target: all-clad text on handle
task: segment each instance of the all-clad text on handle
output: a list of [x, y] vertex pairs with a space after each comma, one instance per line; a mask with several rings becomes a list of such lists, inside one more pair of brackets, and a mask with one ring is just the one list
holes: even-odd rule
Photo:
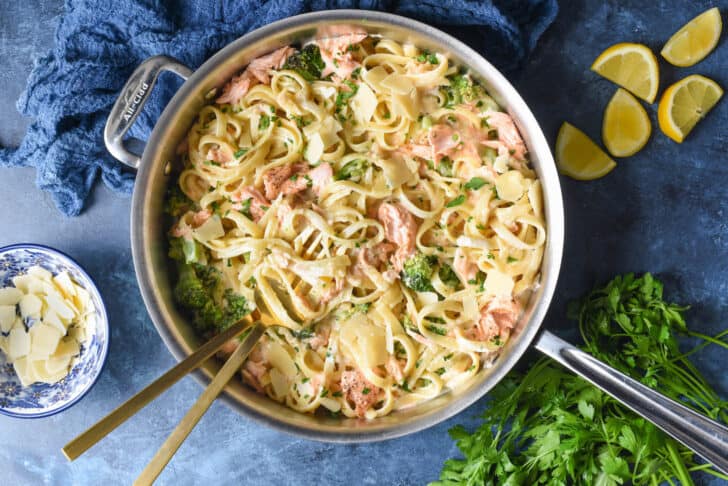
[[192, 70], [172, 58], [165, 56], [155, 56], [146, 60], [138, 66], [122, 89], [121, 94], [113, 106], [106, 124], [104, 134], [104, 140], [108, 151], [119, 161], [134, 169], [138, 168], [140, 163], [140, 156], [129, 151], [125, 146], [123, 138], [126, 133], [133, 124], [149, 96], [159, 75], [164, 71], [171, 71], [186, 80], [192, 74]]
[[728, 428], [706, 417], [663, 395], [614, 369], [549, 332], [545, 331], [536, 340], [535, 347], [542, 352], [595, 385], [646, 419], [711, 463], [722, 472], [728, 475]]

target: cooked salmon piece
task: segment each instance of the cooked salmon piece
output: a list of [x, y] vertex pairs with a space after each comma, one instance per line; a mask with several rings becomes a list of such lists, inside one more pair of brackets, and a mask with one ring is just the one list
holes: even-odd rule
[[378, 268], [381, 264], [386, 263], [389, 259], [391, 254], [398, 249], [396, 245], [390, 242], [381, 242], [371, 248], [362, 249], [361, 254], [366, 263]]
[[400, 204], [396, 203], [382, 203], [378, 209], [377, 218], [384, 227], [385, 233], [385, 237], [388, 241], [397, 245], [397, 249], [391, 260], [394, 269], [398, 272], [402, 270], [405, 261], [415, 253], [415, 243], [418, 226], [413, 215]]
[[483, 145], [490, 146], [499, 150], [499, 154], [508, 153], [518, 160], [524, 160], [527, 149], [511, 116], [502, 112], [489, 111], [486, 115], [486, 119], [489, 126], [493, 129], [497, 130], [498, 136], [498, 142], [487, 140], [480, 141]]
[[395, 357], [390, 355], [385, 365], [386, 370], [397, 382], [401, 382], [404, 378], [403, 369], [403, 362]]
[[254, 221], [257, 222], [261, 219], [270, 205], [270, 201], [263, 196], [258, 190], [251, 186], [247, 186], [232, 195], [232, 200], [236, 202], [232, 207], [237, 210], [241, 210], [243, 207], [242, 203], [250, 199], [250, 213]]
[[351, 46], [362, 42], [367, 36], [366, 32], [352, 31], [353, 30], [337, 32], [329, 29], [325, 32], [320, 32], [327, 37], [318, 39], [314, 42], [319, 48], [325, 67], [321, 74], [323, 78], [333, 73], [340, 79], [347, 79], [355, 69], [361, 66], [359, 62], [355, 60], [349, 48]]
[[504, 343], [510, 334], [511, 329], [515, 326], [521, 311], [520, 305], [513, 298], [496, 298], [491, 301], [481, 309], [480, 318], [472, 330], [469, 337], [479, 341], [490, 341], [497, 337]]
[[333, 169], [329, 163], [322, 163], [307, 173], [312, 182], [312, 190], [319, 196], [321, 192], [333, 179]]
[[344, 371], [341, 376], [341, 389], [344, 393], [347, 400], [355, 405], [355, 411], [359, 417], [364, 417], [367, 410], [379, 401], [382, 390], [368, 381], [360, 371], [355, 370]]
[[250, 385], [258, 392], [264, 394], [265, 392], [261, 382], [264, 375], [268, 370], [264, 363], [248, 359], [245, 363], [241, 372], [244, 382]]
[[267, 84], [270, 82], [269, 71], [273, 69], [280, 69], [288, 58], [295, 50], [289, 46], [285, 46], [267, 55], [252, 60], [241, 74], [233, 78], [224, 86], [222, 94], [216, 100], [217, 103], [227, 103], [236, 104], [244, 97], [252, 86], [258, 83]]
[[269, 200], [273, 200], [281, 194], [286, 195], [296, 194], [305, 190], [310, 187], [317, 194], [330, 183], [333, 177], [333, 171], [331, 166], [327, 163], [323, 163], [311, 170], [306, 164], [295, 164], [276, 167], [267, 171], [263, 176], [263, 182], [266, 196]]
[[259, 57], [251, 61], [246, 69], [248, 71], [261, 83], [266, 85], [270, 83], [269, 70], [278, 69], [282, 68], [286, 61], [296, 50], [289, 46], [285, 46], [267, 55]]
[[221, 164], [226, 164], [234, 159], [233, 154], [227, 149], [220, 147], [214, 147], [209, 149], [206, 156], [207, 160], [211, 160], [217, 162]]

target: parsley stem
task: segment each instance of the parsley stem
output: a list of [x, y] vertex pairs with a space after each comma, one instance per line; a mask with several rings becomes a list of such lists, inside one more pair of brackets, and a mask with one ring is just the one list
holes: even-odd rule
[[708, 342], [704, 344], [711, 343], [720, 346], [724, 347], [724, 348], [728, 349], [728, 344], [718, 338], [725, 336], [724, 335], [728, 334], [728, 329], [714, 337], [697, 332], [693, 331], [687, 331], [687, 334], [692, 337], [696, 337]]
[[666, 439], [666, 446], [674, 467], [674, 471], [682, 486], [694, 486], [691, 476], [687, 470], [684, 462], [677, 451], [675, 441], [671, 439]]
[[[710, 342], [704, 341], [697, 345], [689, 351], [678, 356], [670, 360], [671, 362], [675, 362], [686, 358], [710, 345], [712, 342], [712, 340], [718, 340], [724, 336], [728, 335], [728, 328], [720, 333], [712, 337]], [[688, 335], [698, 337], [692, 331], [688, 331]], [[725, 344], [721, 341], [720, 341], [721, 345]]]

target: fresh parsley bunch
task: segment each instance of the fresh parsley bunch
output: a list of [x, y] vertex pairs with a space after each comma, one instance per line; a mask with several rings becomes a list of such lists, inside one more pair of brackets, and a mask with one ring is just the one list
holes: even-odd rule
[[[482, 417], [484, 421], [472, 434], [459, 425], [451, 429], [450, 434], [465, 457], [446, 461], [436, 485], [618, 485], [692, 484], [691, 472], [701, 471], [728, 480], [726, 476], [706, 464], [697, 462], [693, 453], [615, 400], [551, 360], [543, 357], [525, 374], [512, 372], [490, 392], [492, 399]], [[578, 320], [586, 351], [653, 388], [713, 418], [727, 422], [728, 406], [686, 358], [711, 343], [728, 348], [723, 338], [728, 330], [712, 337], [688, 330], [683, 317], [684, 307], [663, 301], [663, 285], [648, 273], [639, 278], [629, 274], [620, 276], [570, 306], [569, 316]], [[700, 338], [703, 342], [686, 354], [678, 349], [677, 336], [690, 336]]]

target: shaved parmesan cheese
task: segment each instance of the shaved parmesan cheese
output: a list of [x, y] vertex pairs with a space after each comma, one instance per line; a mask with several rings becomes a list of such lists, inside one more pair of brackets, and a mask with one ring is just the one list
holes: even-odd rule
[[284, 397], [288, 394], [290, 387], [290, 382], [284, 374], [274, 367], [270, 369], [269, 374], [274, 393], [278, 397]]
[[31, 339], [30, 355], [37, 359], [47, 358], [54, 353], [63, 335], [57, 328], [43, 323], [37, 323], [31, 327], [29, 332]]
[[33, 294], [25, 294], [20, 300], [19, 305], [21, 316], [24, 318], [32, 317], [33, 318], [40, 318], [43, 303], [40, 298]]
[[0, 288], [0, 305], [15, 305], [19, 302], [23, 295], [23, 292], [16, 288], [12, 287], [6, 287], [4, 288]]
[[394, 104], [395, 110], [395, 114], [411, 120], [416, 120], [418, 117], [420, 112], [418, 92], [415, 90], [408, 94], [393, 94], [392, 96], [396, 103]]
[[29, 364], [27, 358], [23, 357], [18, 359], [13, 362], [13, 366], [15, 371], [21, 382], [22, 386], [29, 386], [36, 381], [33, 375], [30, 374], [30, 369]]
[[[97, 317], [90, 293], [74, 282], [68, 273], [63, 272], [55, 276], [43, 267], [35, 266], [29, 268], [26, 274], [16, 276], [12, 279], [15, 287], [0, 288], [0, 330], [8, 336], [0, 335], [0, 352], [6, 354], [8, 362], [12, 363], [22, 385], [27, 386], [37, 382], [54, 383], [63, 379], [78, 360], [81, 343], [94, 334], [97, 323]], [[26, 331], [26, 321], [29, 327]]]
[[0, 305], [0, 331], [6, 333], [10, 331], [15, 321], [16, 317], [16, 305]]
[[204, 243], [224, 236], [225, 232], [221, 222], [221, 218], [217, 215], [213, 215], [199, 227], [192, 231], [196, 239]]
[[61, 320], [55, 311], [49, 309], [43, 314], [42, 322], [58, 329], [62, 334], [66, 334], [66, 326]]
[[16, 329], [11, 330], [8, 337], [8, 357], [12, 360], [28, 355], [31, 349], [31, 339], [28, 333], [23, 329]]
[[322, 139], [320, 134], [315, 133], [309, 140], [305, 150], [304, 156], [309, 163], [313, 164], [317, 164], [320, 160], [323, 154], [325, 148], [324, 143]]
[[27, 274], [36, 277], [41, 280], [50, 281], [53, 277], [51, 272], [39, 266], [33, 266], [27, 269]]
[[411, 79], [407, 76], [396, 73], [392, 73], [382, 80], [380, 84], [383, 88], [390, 90], [393, 94], [408, 95], [414, 88], [414, 84]]
[[414, 178], [415, 174], [408, 165], [400, 161], [383, 159], [380, 159], [373, 162], [381, 168], [390, 189], [395, 189]]
[[46, 372], [50, 374], [54, 374], [58, 373], [62, 371], [67, 371], [71, 360], [71, 356], [65, 356], [61, 357], [51, 357], [45, 361], [45, 366]]
[[520, 199], [527, 187], [523, 176], [519, 171], [511, 170], [498, 176], [495, 181], [495, 185], [497, 192], [499, 198], [506, 201], [514, 202]]
[[362, 83], [359, 87], [356, 94], [352, 98], [350, 102], [356, 120], [363, 123], [369, 122], [375, 112], [378, 102], [375, 94], [367, 84]]
[[68, 273], [66, 272], [62, 272], [57, 275], [53, 277], [53, 282], [65, 296], [66, 298], [70, 298], [75, 294], [75, 290], [77, 286], [73, 283]]
[[498, 297], [503, 296], [507, 297], [511, 296], [514, 285], [513, 279], [508, 275], [495, 269], [488, 271], [484, 284], [486, 294]]
[[270, 342], [267, 347], [267, 356], [270, 363], [284, 375], [289, 380], [294, 380], [297, 373], [293, 360], [284, 348], [279, 344], [275, 342]]
[[384, 365], [388, 357], [386, 346], [386, 337], [385, 330], [380, 327], [370, 324], [365, 316], [361, 314], [357, 314], [347, 321], [340, 334], [340, 339], [349, 351], [353, 359], [360, 363], [362, 368], [373, 368], [379, 365]]
[[59, 294], [47, 294], [45, 298], [48, 308], [53, 310], [61, 319], [65, 319], [69, 320], [74, 318], [76, 314], [74, 311], [67, 303]]
[[79, 343], [74, 339], [70, 337], [64, 337], [59, 343], [53, 355], [53, 357], [59, 358], [69, 356], [67, 357], [71, 357], [79, 354], [80, 350]]
[[28, 284], [35, 279], [34, 277], [27, 275], [19, 275], [12, 278], [13, 285], [19, 290], [24, 293], [28, 293]]

